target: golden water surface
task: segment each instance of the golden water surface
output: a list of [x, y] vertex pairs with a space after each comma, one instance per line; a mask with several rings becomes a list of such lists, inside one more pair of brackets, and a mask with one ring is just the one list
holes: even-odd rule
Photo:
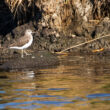
[[94, 55], [85, 55], [70, 53], [72, 54], [59, 55], [60, 64], [55, 66], [49, 67], [46, 69], [35, 69], [31, 71], [11, 72], [0, 72], [0, 109], [3, 110], [110, 110], [110, 56]]

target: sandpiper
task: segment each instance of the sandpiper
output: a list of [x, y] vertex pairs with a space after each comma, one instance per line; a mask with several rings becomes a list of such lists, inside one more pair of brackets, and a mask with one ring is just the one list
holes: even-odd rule
[[15, 49], [22, 50], [22, 55], [21, 56], [23, 59], [23, 52], [27, 55], [31, 55], [27, 53], [24, 49], [29, 48], [27, 47], [31, 46], [32, 42], [33, 42], [33, 38], [32, 33], [33, 33], [31, 29], [27, 29], [25, 32], [24, 36], [23, 36], [18, 39], [8, 47], [11, 49]]

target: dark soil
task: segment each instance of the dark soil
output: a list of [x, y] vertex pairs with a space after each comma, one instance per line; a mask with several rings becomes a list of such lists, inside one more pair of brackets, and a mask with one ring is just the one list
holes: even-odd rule
[[5, 56], [0, 58], [0, 63], [1, 63], [0, 67], [0, 71], [11, 71], [26, 70], [30, 70], [34, 68], [49, 68], [51, 65], [51, 67], [54, 66], [54, 67], [58, 65], [59, 64], [59, 60], [58, 60], [57, 56], [52, 54], [47, 51], [38, 51], [40, 52], [36, 52], [30, 53], [33, 55], [28, 56], [24, 56], [24, 58], [19, 57], [21, 56], [16, 55], [16, 57], [14, 54], [14, 57], [9, 57]]
[[[0, 2], [0, 9], [3, 11], [0, 11], [0, 60], [1, 58], [0, 64], [4, 64], [6, 66], [1, 66], [6, 69], [16, 67], [14, 61], [18, 62], [20, 61], [17, 66], [21, 68], [20, 65], [23, 65], [27, 67], [31, 65], [42, 66], [44, 65], [43, 62], [48, 65], [49, 64], [55, 64], [51, 57], [51, 61], [47, 63], [49, 56], [47, 58], [47, 55], [43, 61], [40, 57], [39, 57], [31, 62], [30, 58], [27, 59], [29, 60], [23, 59], [21, 62], [21, 58], [19, 52], [16, 50], [12, 50], [8, 49], [8, 46], [15, 40], [23, 35], [26, 29], [30, 29], [34, 31], [35, 33], [33, 34], [34, 40], [33, 44], [28, 49], [29, 51], [33, 51], [33, 53], [46, 50], [49, 55], [50, 52], [52, 53], [61, 52], [66, 49], [66, 51], [73, 52], [89, 53], [102, 54], [108, 54], [110, 53], [110, 21], [109, 17], [105, 17], [105, 18], [99, 20], [99, 22], [95, 22], [94, 19], [92, 22], [88, 20], [87, 22], [75, 19], [78, 21], [76, 22], [71, 20], [71, 25], [70, 25], [66, 28], [64, 28], [64, 30], [59, 31], [58, 28], [53, 27], [49, 25], [52, 19], [50, 15], [50, 19], [46, 20], [46, 16], [42, 17], [42, 15], [46, 15], [46, 13], [35, 5], [35, 3], [34, 2], [34, 7], [31, 3], [30, 7], [28, 7], [26, 11], [21, 8], [21, 13], [19, 13], [14, 18], [14, 14], [10, 11], [9, 6], [7, 6], [4, 0]], [[86, 43], [82, 45], [69, 49], [71, 47], [97, 38], [99, 38], [99, 39], [92, 42]], [[108, 35], [109, 35], [108, 37], [102, 38], [100, 37]], [[24, 2], [24, 6], [27, 7], [27, 6]], [[26, 14], [22, 16], [23, 12], [24, 13]], [[6, 63], [3, 62], [7, 59]], [[38, 65], [36, 62], [38, 59]], [[27, 61], [27, 64], [23, 63]], [[49, 63], [51, 62], [53, 62], [53, 63]], [[8, 65], [11, 64], [11, 66]], [[39, 61], [41, 60], [42, 62]]]
[[[34, 41], [32, 45], [29, 49], [30, 51], [30, 49], [34, 51], [38, 50], [47, 50], [51, 52], [59, 52], [65, 49], [74, 45], [77, 45], [86, 42], [86, 41], [94, 39], [98, 37], [102, 37], [102, 36], [110, 34], [110, 20], [106, 18], [103, 20], [98, 24], [90, 29], [91, 28], [86, 28], [88, 27], [88, 23], [84, 28], [84, 24], [83, 27], [82, 25], [83, 29], [81, 27], [82, 34], [78, 36], [76, 35], [66, 35], [62, 33], [58, 33], [58, 31], [47, 27], [43, 27], [42, 25], [38, 25], [37, 28], [34, 27], [33, 22], [30, 22], [24, 25], [20, 26], [16, 28], [10, 33], [5, 36], [3, 37], [5, 38], [1, 38], [2, 43], [2, 47], [8, 47], [9, 44], [14, 40], [15, 40], [24, 34], [25, 30], [29, 28], [36, 32], [37, 33], [33, 34], [34, 38]], [[77, 51], [84, 49], [89, 50], [98, 49], [105, 48], [103, 49], [108, 49], [110, 44], [110, 36], [103, 38], [87, 44], [69, 50], [69, 48], [67, 51]], [[6, 49], [1, 49], [1, 53], [6, 53], [7, 55], [10, 51], [11, 54], [10, 50]]]
[[[7, 49], [9, 44], [14, 40], [15, 40], [23, 35], [26, 29], [31, 29], [37, 33], [33, 34], [34, 38], [34, 41], [32, 45], [29, 49], [30, 50], [36, 51], [43, 50], [47, 50], [50, 52], [59, 52], [63, 50], [72, 46], [77, 45], [96, 38], [99, 37], [101, 37], [105, 35], [110, 34], [110, 20], [108, 17], [104, 17], [106, 18], [100, 20], [98, 23], [88, 21], [86, 22], [80, 21], [74, 22], [76, 21], [71, 22], [71, 24], [66, 30], [60, 31], [57, 29], [48, 25], [44, 25], [48, 21], [44, 20], [46, 16], [42, 17], [42, 13], [45, 13], [39, 9], [35, 3], [33, 5], [31, 4], [27, 9], [25, 13], [22, 6], [21, 10], [22, 12], [21, 14], [18, 9], [18, 15], [15, 15], [19, 18], [14, 18], [14, 14], [10, 11], [9, 7], [5, 2], [4, 0], [0, 2], [0, 7], [2, 11], [0, 11], [0, 54], [2, 55], [6, 54], [5, 55], [9, 54], [13, 55], [13, 51], [17, 51], [15, 50], [11, 50]], [[87, 49], [85, 50], [102, 49], [100, 48], [108, 49], [110, 44], [110, 37], [105, 37], [105, 38], [94, 41], [95, 42], [88, 43], [84, 45], [79, 46], [76, 48], [69, 49], [66, 51], [77, 51]], [[25, 7], [27, 7], [27, 3], [23, 2]], [[19, 25], [18, 26], [18, 22], [23, 22]], [[23, 13], [27, 14], [22, 16], [22, 13]], [[30, 10], [31, 8], [35, 10]], [[10, 20], [10, 21], [7, 20], [11, 19]]]

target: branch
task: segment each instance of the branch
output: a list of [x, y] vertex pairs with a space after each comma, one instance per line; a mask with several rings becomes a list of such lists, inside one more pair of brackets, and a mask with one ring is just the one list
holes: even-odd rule
[[80, 44], [72, 46], [63, 50], [57, 53], [61, 53], [70, 49], [78, 47], [83, 45], [86, 44], [90, 43], [99, 39], [104, 38], [110, 36], [110, 34], [106, 35], [105, 35], [101, 37], [96, 38], [92, 40], [90, 40]]

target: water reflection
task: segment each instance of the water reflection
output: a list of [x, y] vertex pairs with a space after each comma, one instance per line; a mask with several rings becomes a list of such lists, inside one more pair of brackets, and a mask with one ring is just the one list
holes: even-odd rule
[[60, 65], [58, 67], [45, 69], [41, 69], [33, 71], [18, 72], [4, 73], [0, 73], [0, 109], [4, 109], [6, 110], [13, 109], [22, 110], [20, 109], [34, 110], [38, 109], [39, 110], [72, 110], [73, 108], [76, 110], [89, 110], [87, 109], [102, 110], [100, 109], [108, 110], [110, 107], [109, 105], [110, 103], [110, 58], [109, 56], [103, 57], [105, 56], [81, 55], [77, 55], [71, 54], [67, 56], [59, 56], [60, 61]]
[[110, 94], [108, 93], [98, 93], [96, 94], [91, 94], [86, 96], [87, 98], [92, 99], [96, 98], [100, 98], [104, 100], [105, 99], [106, 101], [106, 97], [109, 101], [110, 99]]

